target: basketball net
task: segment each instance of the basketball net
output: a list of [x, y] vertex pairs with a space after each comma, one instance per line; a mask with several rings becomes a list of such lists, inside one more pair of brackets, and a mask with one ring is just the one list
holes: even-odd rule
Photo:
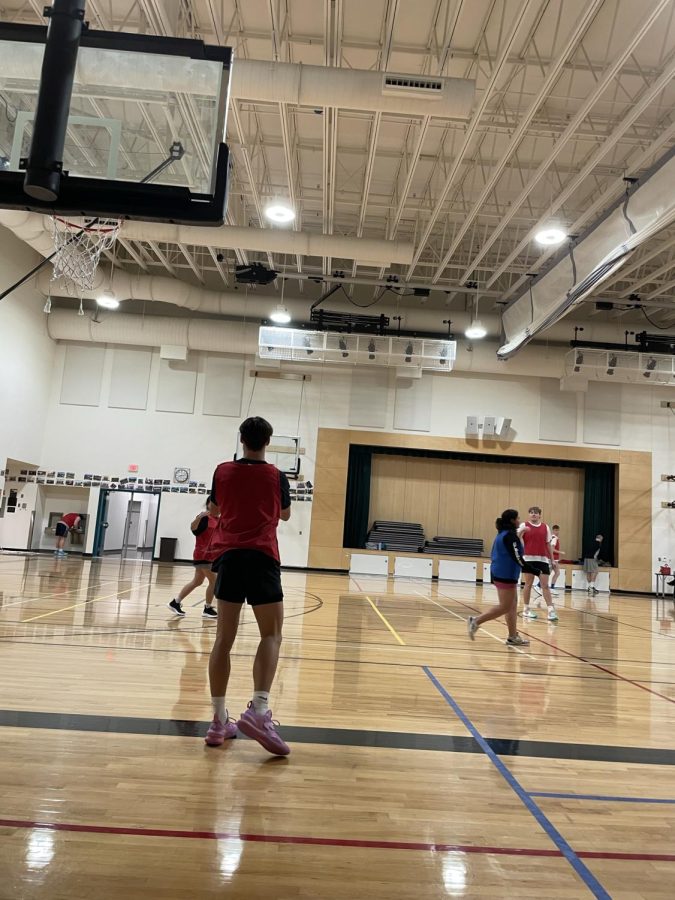
[[121, 222], [115, 219], [68, 220], [54, 214], [51, 219], [54, 247], [56, 254], [53, 260], [52, 280], [62, 279], [68, 292], [81, 298], [82, 292], [90, 290], [94, 287], [94, 278], [102, 253], [112, 248], [119, 233]]

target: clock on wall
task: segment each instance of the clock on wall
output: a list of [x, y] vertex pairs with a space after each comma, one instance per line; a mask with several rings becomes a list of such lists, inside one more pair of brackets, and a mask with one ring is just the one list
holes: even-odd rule
[[180, 484], [184, 484], [188, 482], [190, 478], [190, 469], [183, 467], [174, 467], [174, 474], [173, 478], [176, 483]]

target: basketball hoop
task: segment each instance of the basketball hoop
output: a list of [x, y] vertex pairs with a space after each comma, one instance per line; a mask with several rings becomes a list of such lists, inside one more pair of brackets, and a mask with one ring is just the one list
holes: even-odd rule
[[101, 219], [74, 221], [53, 214], [51, 218], [55, 255], [53, 261], [52, 280], [63, 279], [69, 292], [73, 287], [73, 294], [92, 289], [95, 275], [102, 253], [112, 248], [119, 233], [121, 222], [116, 219]]

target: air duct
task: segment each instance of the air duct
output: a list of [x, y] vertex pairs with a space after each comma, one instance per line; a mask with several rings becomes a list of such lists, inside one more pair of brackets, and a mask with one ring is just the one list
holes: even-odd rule
[[[163, 346], [184, 347], [189, 350], [256, 357], [259, 347], [259, 323], [203, 318], [196, 319], [114, 313], [102, 316], [100, 321], [77, 315], [74, 310], [54, 310], [46, 318], [46, 325], [49, 336], [56, 341], [159, 348]], [[497, 375], [501, 378], [512, 376], [541, 377], [542, 365], [552, 379], [563, 374], [564, 350], [554, 347], [530, 347], [518, 359], [505, 363], [497, 359], [494, 344], [483, 344], [469, 353], [460, 346], [454, 364], [454, 372]], [[369, 336], [366, 345], [366, 365], [377, 364], [378, 353], [389, 352], [389, 337]], [[338, 336], [334, 363], [343, 368], [342, 352], [350, 352], [348, 343], [346, 351], [341, 349]], [[306, 351], [315, 349], [310, 338], [310, 347], [304, 347], [305, 365], [313, 365], [312, 358]], [[400, 374], [400, 352], [391, 360], [391, 366]], [[405, 366], [409, 378], [415, 375], [416, 365]], [[300, 366], [303, 362], [293, 361], [292, 366]], [[367, 359], [372, 353], [374, 360]], [[372, 339], [372, 350], [368, 349]]]
[[[235, 249], [338, 259], [352, 260], [364, 265], [387, 267], [393, 264], [406, 264], [411, 261], [414, 250], [413, 245], [401, 241], [360, 238], [276, 229], [242, 228], [228, 225], [217, 228], [176, 225], [138, 221], [126, 221], [120, 232], [121, 237], [132, 240], [161, 242], [227, 249]], [[49, 218], [35, 213], [0, 209], [0, 223], [43, 255], [49, 255], [54, 249]]]
[[259, 327], [257, 323], [227, 322], [216, 320], [132, 315], [115, 313], [97, 322], [86, 316], [78, 316], [66, 310], [54, 310], [47, 318], [47, 330], [50, 337], [54, 340], [88, 343], [156, 347], [170, 345], [191, 350], [229, 354], [253, 355], [257, 352]]
[[384, 73], [378, 71], [237, 59], [232, 71], [231, 97], [258, 102], [282, 103], [314, 108], [331, 107], [419, 117], [430, 116], [441, 118], [464, 119], [469, 117], [474, 100], [475, 82], [465, 79]]
[[[111, 291], [120, 301], [135, 300], [170, 304], [199, 313], [259, 322], [269, 317], [278, 302], [278, 296], [256, 292], [212, 291], [173, 278], [161, 276], [136, 275], [117, 269], [112, 274], [108, 268], [99, 267], [92, 290], [83, 293], [85, 299], [95, 299], [106, 290]], [[390, 317], [401, 314], [401, 328], [407, 331], [441, 333], [447, 329], [442, 320], [444, 313], [427, 305], [413, 307], [399, 306], [400, 300], [396, 294], [386, 294], [377, 306], [377, 312]], [[584, 322], [584, 335], [587, 340], [619, 342], [624, 336], [622, 323], [606, 323], [598, 320], [594, 323]], [[284, 301], [293, 322], [300, 323], [309, 320], [309, 302], [307, 298], [291, 297], [285, 293]], [[52, 282], [49, 271], [44, 271], [37, 277], [37, 287], [44, 296], [72, 297], [59, 281]], [[546, 341], [568, 342], [573, 335], [574, 322], [566, 320], [546, 332]], [[481, 321], [488, 331], [487, 341], [500, 333], [501, 320], [498, 314], [481, 314]], [[330, 299], [331, 311], [347, 314], [354, 313], [354, 308], [346, 300]], [[469, 320], [468, 314], [458, 313], [452, 318], [457, 333], [462, 333]], [[503, 363], [496, 360], [495, 368], [503, 370]], [[476, 353], [481, 341], [473, 344]]]
[[675, 180], [675, 150], [671, 150], [625, 199], [621, 200], [566, 253], [562, 252], [550, 269], [531, 283], [504, 311], [502, 318], [505, 341], [498, 351], [499, 358], [509, 358], [535, 336], [560, 320], [575, 306], [591, 295], [608, 278], [621, 267], [632, 253], [675, 220], [675, 197], [671, 188]]
[[[448, 119], [465, 119], [470, 115], [475, 93], [474, 80], [446, 77], [432, 77], [365, 70], [254, 60], [237, 57], [232, 69], [230, 95], [232, 99], [315, 108], [331, 107], [416, 117], [429, 116]], [[74, 96], [94, 90], [104, 99], [128, 99], [128, 92], [138, 87], [138, 70], [121, 54], [103, 51], [97, 54], [83, 55], [78, 59]], [[32, 81], [39, 78], [43, 49], [40, 45], [0, 42], [5, 85], [10, 87], [13, 81]], [[185, 67], [175, 65], [173, 58], [154, 56], [143, 76], [144, 89], [165, 95], [185, 91]], [[207, 62], [192, 61], [191, 90], [207, 97], [215, 95], [215, 83]]]

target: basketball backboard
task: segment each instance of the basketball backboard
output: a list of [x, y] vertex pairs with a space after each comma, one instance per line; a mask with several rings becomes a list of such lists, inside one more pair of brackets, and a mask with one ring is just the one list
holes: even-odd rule
[[[82, 34], [68, 122], [63, 165], [68, 174], [62, 178], [59, 199], [52, 204], [29, 197], [23, 190], [23, 161], [28, 155], [37, 100], [47, 28], [0, 22], [0, 108], [0, 167], [0, 207], [74, 216], [92, 216], [220, 225], [224, 222], [229, 156], [224, 140], [232, 51], [228, 48], [205, 45], [202, 41], [89, 30]], [[185, 153], [144, 186], [138, 183], [167, 159], [177, 143]]]
[[[299, 475], [301, 463], [300, 456], [300, 437], [274, 434], [266, 452], [266, 460], [274, 465], [290, 478], [297, 479]], [[243, 455], [243, 449], [238, 435], [234, 458], [239, 460]]]

